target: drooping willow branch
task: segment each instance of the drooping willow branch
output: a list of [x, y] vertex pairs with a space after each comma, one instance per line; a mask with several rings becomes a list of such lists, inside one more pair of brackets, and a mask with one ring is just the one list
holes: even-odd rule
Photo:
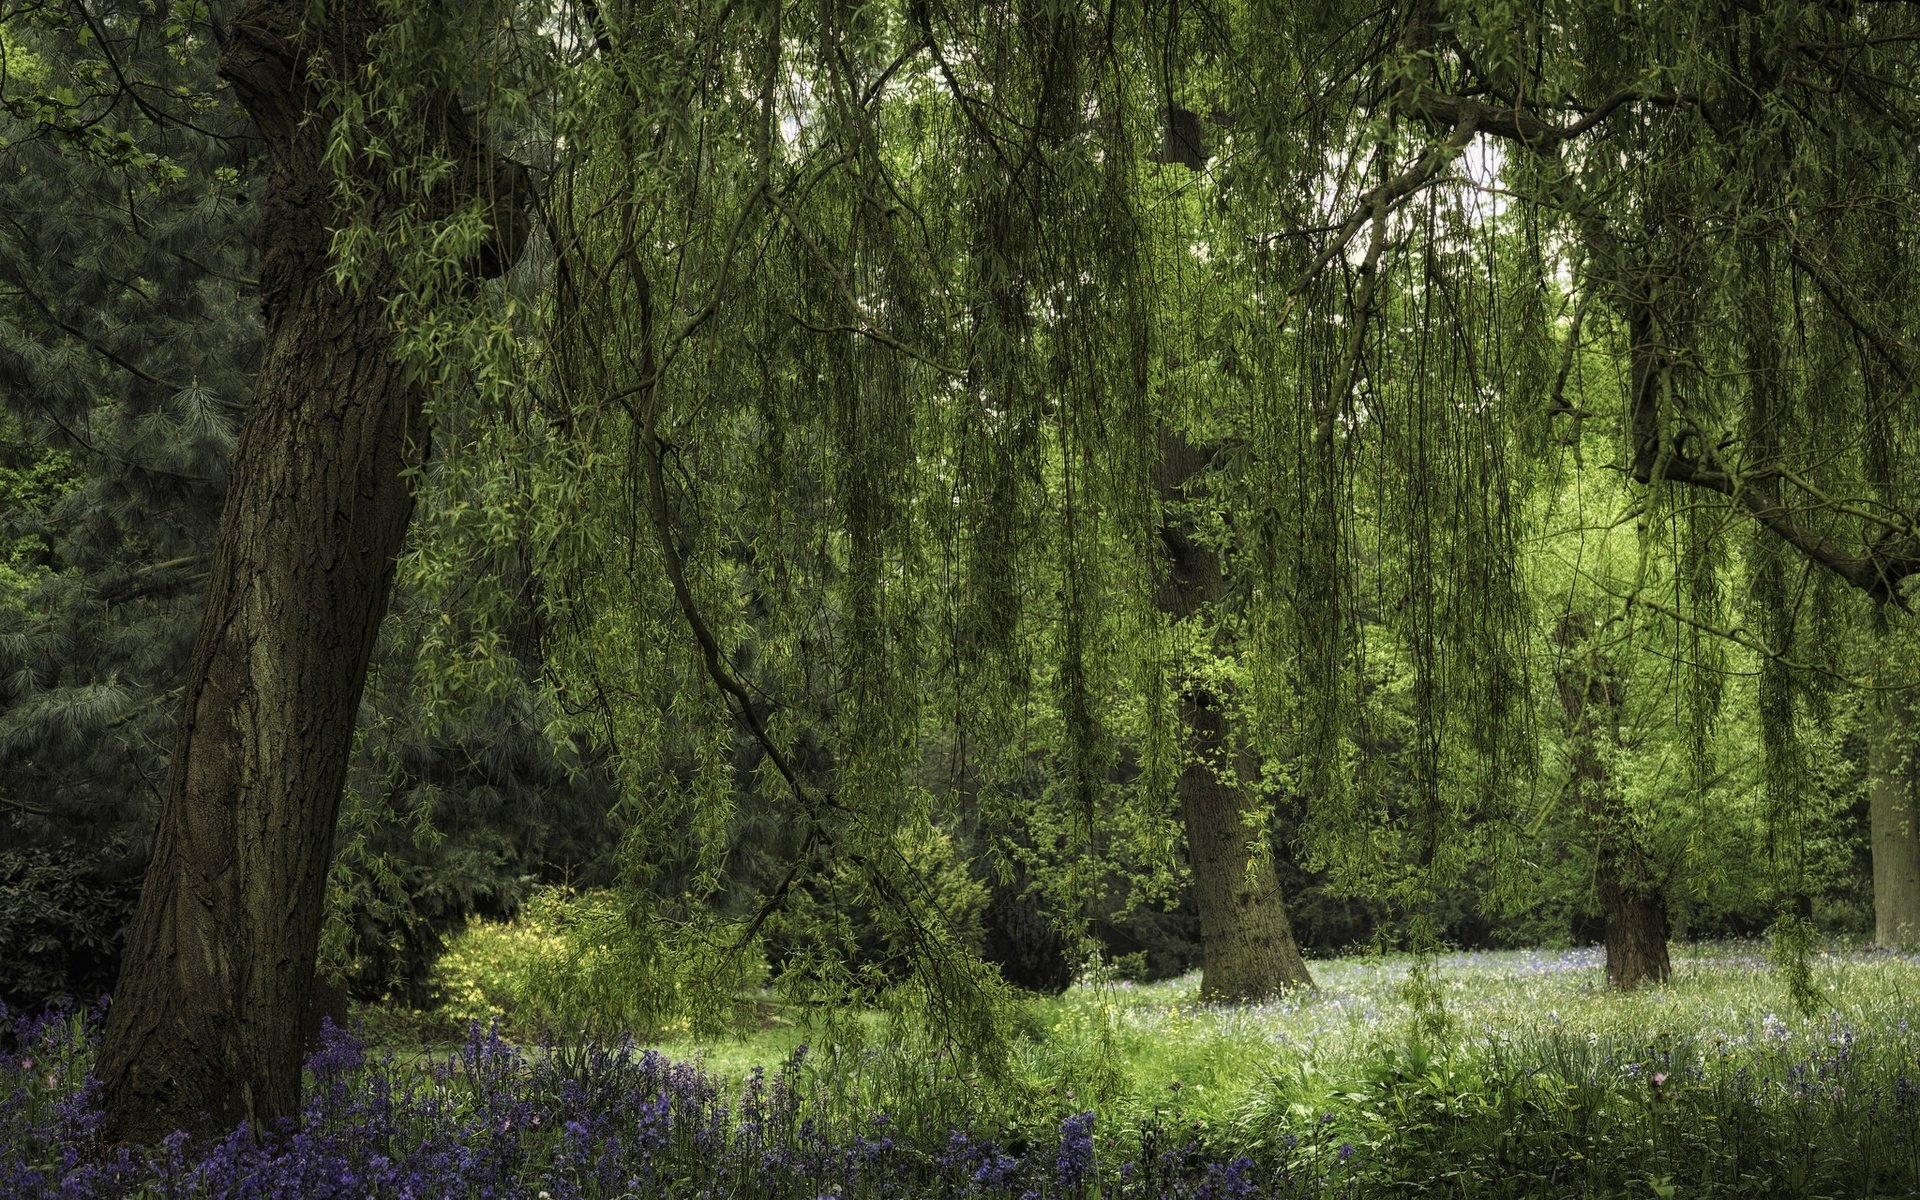
[[647, 508], [662, 554], [669, 583], [683, 618], [701, 650], [704, 667], [711, 681], [732, 701], [741, 720], [793, 794], [803, 816], [804, 831], [801, 846], [781, 880], [765, 898], [734, 943], [735, 951], [747, 947], [768, 918], [781, 906], [823, 838], [819, 817], [821, 810], [841, 807], [833, 793], [812, 793], [766, 726], [747, 688], [729, 669], [718, 640], [702, 615], [687, 581], [684, 557], [674, 530], [665, 481], [664, 458], [668, 445], [655, 431], [646, 430], [641, 463], [649, 499]]
[[[680, 353], [719, 313], [732, 288], [736, 266], [754, 218], [780, 199], [762, 163], [757, 185], [745, 199], [727, 237], [717, 275], [703, 305], [670, 330], [662, 347], [657, 333], [652, 282], [639, 254], [632, 203], [628, 204], [615, 257], [628, 275], [636, 300], [639, 354], [629, 381], [605, 394], [602, 404], [622, 408], [635, 430], [639, 453], [635, 456], [645, 492], [644, 510], [655, 537], [676, 607], [699, 649], [703, 670], [792, 793], [805, 826], [801, 846], [788, 869], [732, 943], [736, 952], [748, 946], [770, 916], [779, 909], [825, 837], [820, 815], [841, 806], [834, 794], [809, 787], [794, 763], [770, 732], [747, 685], [730, 670], [726, 654], [696, 601], [687, 577], [685, 555], [677, 535], [665, 477], [665, 456], [671, 447], [658, 426], [659, 387]], [[597, 5], [589, 2], [586, 9], [597, 50], [611, 60], [619, 60], [610, 31]], [[631, 98], [639, 99], [633, 81], [623, 75], [620, 82]], [[771, 153], [763, 137], [761, 155]]]
[[[1618, 237], [1585, 196], [1559, 157], [1563, 145], [1642, 103], [1671, 106], [1682, 102], [1672, 93], [1633, 89], [1619, 91], [1567, 126], [1554, 125], [1520, 109], [1496, 109], [1475, 99], [1421, 89], [1408, 108], [1433, 127], [1467, 128], [1514, 143], [1558, 169], [1554, 198], [1579, 220], [1599, 284], [1604, 285], [1631, 330], [1632, 379], [1629, 415], [1632, 477], [1641, 484], [1672, 482], [1726, 496], [1786, 545], [1875, 601], [1908, 608], [1900, 592], [1903, 581], [1920, 574], [1920, 528], [1890, 528], [1856, 552], [1807, 528], [1772, 484], [1781, 474], [1770, 470], [1743, 473], [1720, 463], [1711, 453], [1685, 454], [1685, 433], [1675, 439], [1664, 432], [1660, 409], [1670, 366], [1653, 342], [1654, 316], [1640, 279], [1629, 277]], [[1802, 262], [1843, 318], [1864, 333], [1871, 333], [1835, 296], [1831, 281]], [[1898, 370], [1903, 366], [1880, 338], [1869, 338]]]

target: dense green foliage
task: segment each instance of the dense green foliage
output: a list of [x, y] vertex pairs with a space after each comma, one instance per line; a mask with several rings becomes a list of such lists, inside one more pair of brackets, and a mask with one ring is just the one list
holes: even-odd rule
[[[0, 183], [10, 220], [0, 232], [0, 520], [0, 872], [7, 880], [11, 974], [0, 991], [13, 1004], [102, 992], [111, 982], [175, 736], [178, 699], [236, 431], [250, 400], [260, 332], [251, 229], [261, 181], [243, 120], [219, 92], [206, 25], [189, 10], [79, 23], [65, 5], [8, 5]], [[336, 882], [337, 919], [327, 964], [373, 997], [393, 987], [420, 997], [440, 936], [475, 910], [505, 916], [539, 879], [606, 876], [605, 787], [583, 778], [581, 756], [551, 745], [524, 686], [445, 729], [423, 717], [411, 679], [425, 630], [458, 605], [399, 604], [365, 714]], [[131, 73], [142, 92], [129, 98], [119, 73]]]
[[[614, 869], [689, 937], [715, 917], [761, 937], [780, 964], [936, 959], [981, 937], [896, 897], [921, 886], [899, 839], [932, 819], [987, 883], [1166, 971], [1193, 961], [1154, 910], [1178, 898], [1180, 829], [1164, 798], [1182, 759], [1174, 690], [1195, 675], [1233, 687], [1261, 747], [1256, 780], [1307, 945], [1387, 940], [1560, 941], [1602, 915], [1581, 882], [1595, 839], [1629, 839], [1687, 931], [1750, 930], [1803, 892], [1832, 929], [1860, 922], [1866, 701], [1841, 688], [1876, 651], [1809, 525], [1902, 511], [1901, 347], [1881, 337], [1904, 285], [1899, 252], [1868, 237], [1891, 176], [1822, 165], [1875, 158], [1893, 111], [1846, 91], [1806, 111], [1727, 100], [1727, 72], [1763, 69], [1650, 16], [1638, 30], [1582, 8], [1504, 28], [1485, 15], [1145, 9], [1116, 24], [1070, 6], [753, 17], [695, 6], [673, 18], [593, 5], [554, 14], [580, 41], [577, 61], [523, 54], [475, 97], [550, 188], [549, 244], [482, 307], [416, 315], [442, 428], [401, 600], [370, 693], [339, 870], [329, 963], [419, 999], [438, 934], [472, 912], [511, 913], [532, 880]], [[246, 398], [246, 151], [214, 84], [202, 18], [75, 24], [66, 8], [23, 6], [8, 27], [12, 267], [10, 488], [12, 649], [10, 822], [35, 846], [81, 837], [120, 848], [113, 880], [138, 867], [142, 794], [152, 795], [221, 464]], [[1606, 825], [1565, 798], [1553, 621], [1584, 612], [1629, 680]], [[1166, 426], [1213, 449], [1187, 518], [1220, 548], [1237, 599], [1199, 625], [1156, 610], [1158, 501], [1146, 489]], [[1742, 205], [1770, 157], [1697, 140], [1702, 126], [1794, 147], [1803, 127], [1839, 136], [1828, 156], [1781, 159], [1807, 180], [1703, 242], [1632, 217], [1685, 192], [1702, 205]], [[1778, 520], [1725, 487], [1642, 470], [1647, 453], [1694, 465], [1749, 444], [1747, 475], [1810, 497]], [[398, 25], [393, 68], [466, 71], [449, 46], [490, 44], [484, 7], [452, 26]], [[1712, 360], [1792, 353], [1749, 401], [1728, 395]], [[1597, 94], [1646, 123], [1601, 118], [1543, 131], [1535, 114]], [[1785, 580], [1781, 545], [1808, 554], [1793, 617], [1741, 578]], [[1721, 293], [1643, 304], [1631, 279], [1711, 278]], [[1792, 345], [1739, 340], [1764, 284]], [[1785, 10], [1741, 27], [1788, 59], [1800, 50]], [[407, 235], [346, 225], [345, 270]], [[72, 127], [73, 75], [121, 125]], [[115, 66], [170, 94], [168, 109], [117, 99]], [[1865, 249], [1879, 281], [1857, 299], [1834, 272]], [[1645, 370], [1665, 388], [1658, 445], [1643, 438]], [[834, 929], [848, 905], [904, 928]], [[1615, 47], [1661, 47], [1655, 79]], [[1673, 327], [1648, 368], [1642, 320]], [[1831, 443], [1865, 403], [1867, 441]], [[698, 123], [665, 118], [697, 93]]]
[[[1911, 1172], [1914, 1149], [1866, 1144], [1913, 1047], [1891, 1042], [1801, 1063], [1834, 1091], [1770, 1107], [1765, 1038], [1730, 1055], [1683, 1026], [1583, 1043], [1543, 1027], [1482, 1041], [1436, 957], [1444, 948], [1603, 945], [1606, 980], [1666, 997], [1711, 986], [1668, 941], [1769, 934], [1785, 1011], [1827, 1012], [1837, 976], [1811, 956], [1820, 939], [1920, 940], [1920, 633], [1920, 413], [1913, 348], [1920, 15], [1911, 5], [1712, 0], [1670, 4], [867, 2], [312, 0], [295, 26], [302, 136], [324, 137], [327, 280], [392, 338], [375, 355], [422, 414], [412, 522], [372, 661], [342, 673], [354, 726], [319, 965], [365, 1000], [537, 1034], [699, 1033], [876, 1010], [1052, 1131], [1074, 1112], [1030, 1104], [1041, 1076], [1146, 1120], [1148, 1063], [1115, 996], [1203, 965], [1202, 995], [1257, 1000], [1306, 973], [1291, 951], [1408, 950], [1391, 1045], [1210, 1112], [1236, 1150], [1334, 1100], [1379, 1180], [1459, 1172], [1561, 1188], [1894, 1188], [1846, 1167], [1866, 1157]], [[267, 5], [15, 2], [0, 7], [0, 933], [0, 999], [27, 1008], [107, 987], [169, 772], [187, 759], [179, 700], [263, 350], [261, 254], [273, 255], [268, 125], [234, 55], [292, 10]], [[1823, 1148], [1785, 1181], [1751, 1147], [1785, 1137]], [[1085, 1043], [1057, 1060], [1031, 1026], [1048, 1013]], [[478, 188], [462, 144], [526, 189]], [[1849, 1017], [1864, 1047], [1888, 1005]]]
[[95, 993], [111, 980], [118, 939], [144, 862], [146, 831], [178, 718], [173, 692], [183, 671], [205, 577], [207, 541], [224, 491], [225, 464], [249, 399], [259, 324], [245, 284], [252, 268], [246, 184], [228, 147], [241, 128], [213, 88], [211, 48], [146, 26], [122, 45], [141, 57], [175, 121], [162, 126], [119, 95], [120, 86], [66, 14], [25, 8], [6, 21], [1, 204], [10, 216], [0, 231], [0, 390], [4, 390], [4, 600], [0, 600], [0, 857], [16, 919], [8, 927], [36, 979], [0, 984], [9, 1000], [28, 1001], [46, 993]]

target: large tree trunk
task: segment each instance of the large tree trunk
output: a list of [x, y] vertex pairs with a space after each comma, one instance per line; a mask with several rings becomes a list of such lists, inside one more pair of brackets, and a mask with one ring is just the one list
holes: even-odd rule
[[1563, 654], [1556, 680], [1566, 725], [1570, 762], [1570, 784], [1592, 830], [1596, 848], [1595, 883], [1605, 918], [1606, 975], [1611, 988], [1628, 991], [1648, 982], [1663, 982], [1671, 976], [1665, 894], [1612, 784], [1606, 753], [1615, 746], [1625, 687], [1624, 679], [1593, 641], [1593, 623], [1589, 613], [1562, 613], [1553, 637]]
[[[1265, 828], [1249, 828], [1247, 820], [1255, 805], [1249, 786], [1257, 768], [1229, 718], [1227, 700], [1198, 678], [1186, 677], [1180, 681], [1180, 710], [1186, 738], [1186, 760], [1177, 782], [1180, 813], [1186, 831], [1203, 951], [1202, 1000], [1234, 1002], [1257, 1001], [1290, 986], [1314, 986], [1295, 940], [1278, 883], [1270, 834]], [[1223, 599], [1227, 585], [1216, 552], [1195, 539], [1191, 521], [1177, 512], [1205, 465], [1206, 454], [1172, 431], [1162, 430], [1159, 492], [1169, 511], [1160, 532], [1169, 557], [1168, 574], [1158, 597], [1161, 610], [1178, 619], [1214, 620], [1211, 609]]]
[[1605, 954], [1608, 985], [1619, 990], [1631, 990], [1646, 982], [1665, 982], [1670, 976], [1667, 913], [1663, 889], [1646, 878], [1648, 864], [1632, 855], [1623, 855], [1616, 846], [1602, 843], [1597, 866], [1597, 884], [1605, 916]]
[[1870, 814], [1876, 945], [1904, 949], [1920, 948], [1920, 802], [1920, 766], [1917, 762], [1913, 702], [1906, 693], [1894, 692], [1880, 697], [1872, 728]]
[[[206, 1133], [292, 1114], [298, 1107], [302, 1022], [309, 1005], [337, 809], [367, 667], [414, 502], [404, 472], [422, 462], [427, 443], [420, 389], [403, 378], [385, 306], [394, 290], [378, 277], [346, 295], [335, 285], [328, 248], [336, 214], [331, 169], [322, 162], [330, 122], [307, 79], [311, 45], [301, 44], [305, 0], [251, 4], [236, 23], [221, 66], [255, 119], [271, 159], [270, 184], [257, 230], [267, 337], [253, 407], [239, 442], [213, 560], [209, 595], [184, 689], [184, 720], [100, 1055], [109, 1140], [150, 1141], [177, 1129]], [[350, 78], [368, 61], [367, 38], [381, 18], [371, 1], [337, 6], [320, 23], [336, 77]], [[457, 162], [478, 163], [456, 108], [431, 114]], [[493, 268], [519, 240], [500, 234]], [[470, 168], [448, 190], [477, 186]]]

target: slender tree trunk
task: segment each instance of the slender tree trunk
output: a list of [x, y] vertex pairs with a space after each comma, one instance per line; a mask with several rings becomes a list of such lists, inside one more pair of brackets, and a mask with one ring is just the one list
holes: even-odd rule
[[1605, 752], [1616, 744], [1620, 713], [1625, 701], [1625, 680], [1593, 643], [1593, 621], [1587, 613], [1569, 612], [1561, 616], [1553, 638], [1564, 653], [1557, 680], [1571, 757], [1570, 783], [1590, 823], [1596, 846], [1595, 882], [1605, 920], [1606, 975], [1611, 988], [1629, 990], [1648, 982], [1663, 982], [1671, 976], [1665, 896], [1613, 785]]
[[[1226, 700], [1203, 681], [1190, 677], [1182, 680], [1179, 706], [1186, 737], [1186, 760], [1177, 782], [1180, 813], [1186, 831], [1203, 951], [1202, 1000], [1239, 1002], [1261, 1000], [1289, 986], [1314, 986], [1296, 943], [1278, 883], [1270, 835], [1265, 828], [1249, 828], [1247, 819], [1255, 804], [1249, 787], [1256, 765], [1230, 721]], [[1226, 584], [1216, 552], [1194, 538], [1191, 521], [1170, 512], [1161, 530], [1170, 566], [1159, 599], [1161, 609], [1178, 619], [1213, 619], [1212, 608], [1224, 599]], [[1172, 431], [1162, 431], [1159, 490], [1163, 501], [1176, 510], [1205, 465], [1206, 455]]]
[[1870, 816], [1876, 945], [1904, 949], [1920, 948], [1920, 802], [1920, 766], [1917, 762], [1913, 700], [1906, 693], [1894, 692], [1880, 698], [1872, 729]]
[[[99, 1057], [110, 1141], [152, 1141], [176, 1129], [206, 1133], [292, 1114], [298, 1106], [302, 1024], [308, 1010], [338, 803], [367, 667], [413, 506], [405, 471], [422, 463], [427, 443], [420, 390], [402, 376], [385, 307], [393, 289], [377, 278], [344, 295], [333, 278], [328, 245], [336, 224], [331, 169], [322, 162], [330, 122], [308, 82], [303, 0], [251, 4], [237, 20], [221, 66], [255, 119], [271, 159], [269, 188], [258, 226], [267, 337], [253, 406], [239, 442], [217, 538], [207, 602], [184, 689], [184, 720]], [[322, 22], [332, 69], [348, 79], [368, 61], [367, 37], [382, 19], [369, 1], [336, 6]], [[455, 153], [468, 149], [459, 112], [432, 113]]]
[[1237, 1002], [1262, 1000], [1289, 986], [1314, 986], [1295, 940], [1279, 886], [1269, 835], [1265, 829], [1249, 829], [1244, 822], [1250, 806], [1245, 783], [1248, 756], [1235, 754], [1235, 734], [1216, 697], [1190, 684], [1180, 701], [1190, 757], [1177, 782], [1180, 811], [1186, 831], [1203, 954], [1201, 996], [1203, 1000]]

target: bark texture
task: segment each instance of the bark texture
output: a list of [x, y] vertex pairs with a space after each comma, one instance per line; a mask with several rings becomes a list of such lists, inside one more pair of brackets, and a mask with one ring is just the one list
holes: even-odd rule
[[1571, 786], [1592, 831], [1596, 847], [1595, 886], [1604, 913], [1606, 972], [1610, 987], [1627, 991], [1649, 982], [1664, 982], [1671, 974], [1665, 894], [1609, 775], [1608, 752], [1616, 747], [1621, 710], [1625, 702], [1625, 680], [1594, 640], [1590, 614], [1569, 611], [1560, 617], [1553, 640], [1563, 653], [1556, 680], [1567, 732]]
[[[1202, 943], [1202, 1000], [1240, 1002], [1265, 999], [1290, 986], [1314, 986], [1296, 942], [1278, 882], [1270, 836], [1265, 828], [1248, 828], [1247, 819], [1255, 804], [1248, 785], [1258, 769], [1228, 714], [1226, 702], [1206, 681], [1190, 676], [1180, 680], [1179, 708], [1186, 738], [1186, 758], [1176, 786], [1186, 834]], [[1171, 431], [1162, 431], [1159, 492], [1169, 511], [1160, 532], [1168, 557], [1168, 572], [1158, 596], [1161, 610], [1178, 619], [1203, 617], [1225, 598], [1226, 582], [1216, 551], [1195, 539], [1193, 523], [1180, 512], [1206, 464], [1206, 453]]]
[[1596, 881], [1604, 908], [1606, 969], [1609, 985], [1618, 990], [1631, 990], [1649, 982], [1666, 982], [1671, 972], [1668, 943], [1668, 919], [1663, 888], [1646, 878], [1645, 859], [1636, 853], [1628, 854], [1611, 845], [1601, 846]]
[[[251, 4], [236, 22], [221, 69], [253, 116], [270, 156], [269, 188], [258, 225], [266, 341], [252, 409], [238, 444], [212, 566], [208, 599], [184, 689], [184, 720], [100, 1055], [109, 1141], [151, 1141], [179, 1128], [200, 1135], [292, 1114], [298, 1106], [302, 1028], [309, 1006], [338, 803], [367, 667], [413, 506], [405, 471], [420, 464], [428, 446], [420, 390], [402, 376], [384, 306], [393, 290], [377, 278], [349, 295], [336, 287], [328, 254], [335, 213], [330, 170], [321, 162], [330, 123], [308, 81], [309, 56], [324, 49], [340, 78], [369, 62], [367, 39], [381, 20], [374, 2], [338, 5], [312, 27], [325, 29], [326, 47], [301, 45], [304, 0]], [[465, 137], [464, 120], [453, 106], [422, 115], [470, 165], [448, 189], [449, 201], [497, 170]], [[505, 265], [521, 239], [502, 233], [477, 273]], [[498, 172], [509, 192], [518, 179]]]
[[1897, 949], [1920, 949], [1920, 767], [1912, 699], [1903, 692], [1887, 693], [1875, 718], [1871, 751], [1870, 817], [1876, 944]]

